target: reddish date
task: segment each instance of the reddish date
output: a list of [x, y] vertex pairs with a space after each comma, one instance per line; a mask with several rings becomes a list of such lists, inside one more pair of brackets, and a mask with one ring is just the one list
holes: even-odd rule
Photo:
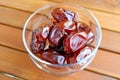
[[65, 63], [65, 57], [62, 55], [61, 55], [57, 52], [51, 49], [47, 49], [49, 50], [45, 50], [41, 55], [41, 59], [42, 59], [51, 63], [56, 64], [60, 64], [60, 65]]
[[74, 22], [68, 21], [64, 21], [66, 22], [62, 22], [61, 25], [65, 31], [65, 32], [70, 33], [76, 31], [76, 26]]
[[36, 33], [37, 42], [42, 42], [46, 41], [46, 40], [48, 36], [50, 27], [48, 26], [46, 26], [42, 29], [41, 30], [37, 35]]
[[81, 49], [80, 49], [77, 51], [73, 53], [73, 55], [67, 58], [67, 64], [71, 64], [74, 63], [79, 62], [84, 59], [86, 59], [84, 58], [91, 54], [92, 50], [91, 47], [87, 46], [85, 48]]
[[95, 39], [95, 35], [94, 35], [93, 31], [90, 31], [88, 34], [88, 39], [87, 44], [91, 44], [94, 40]]
[[76, 26], [74, 22], [68, 21], [63, 21], [61, 22], [56, 24], [56, 26], [61, 27], [66, 33], [70, 33], [76, 31]]
[[80, 32], [78, 33], [72, 33], [65, 39], [63, 43], [64, 47], [64, 51], [67, 53], [71, 53], [77, 51], [77, 50], [82, 48], [86, 45], [87, 39], [87, 34], [84, 32]]
[[39, 28], [33, 31], [32, 36], [32, 41], [31, 48], [33, 52], [34, 53], [36, 53], [34, 54], [41, 52], [39, 51], [44, 50], [45, 44], [46, 43], [45, 40], [46, 40], [49, 33], [49, 29], [50, 28], [46, 27], [42, 29]]
[[77, 30], [78, 32], [85, 31], [86, 32], [88, 36], [88, 40], [87, 44], [91, 44], [94, 40], [94, 36], [95, 37], [93, 32], [87, 24], [81, 22], [77, 22], [76, 25], [77, 26]]
[[36, 54], [43, 50], [44, 50], [45, 44], [45, 42], [41, 42], [37, 43], [39, 42], [34, 42], [31, 44], [31, 48], [34, 54]]
[[38, 28], [34, 30], [32, 34], [32, 38], [33, 42], [45, 42], [49, 34], [50, 27], [48, 26], [43, 27], [45, 28]]
[[91, 30], [88, 25], [82, 22], [77, 22], [76, 24], [78, 33], [79, 32], [84, 31], [88, 34]]
[[48, 38], [51, 46], [54, 47], [55, 46], [59, 46], [60, 45], [60, 41], [63, 37], [64, 35], [64, 31], [61, 26], [56, 25], [56, 26], [51, 29], [50, 33]]
[[62, 8], [57, 8], [53, 10], [51, 14], [55, 20], [59, 22], [64, 21], [75, 21], [73, 22], [77, 21], [77, 16], [74, 12], [66, 10]]

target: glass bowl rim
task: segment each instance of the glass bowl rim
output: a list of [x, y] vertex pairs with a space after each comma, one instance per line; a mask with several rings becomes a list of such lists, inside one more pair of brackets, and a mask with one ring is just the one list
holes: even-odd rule
[[[50, 4], [44, 5], [44, 6], [39, 8], [39, 9], [34, 12], [32, 12], [34, 13], [30, 15], [30, 16], [25, 23], [23, 28], [22, 35], [23, 42], [26, 49], [30, 55], [40, 62], [51, 66], [59, 66], [63, 67], [76, 65], [81, 63], [82, 61], [82, 60], [78, 62], [70, 64], [62, 64], [64, 65], [57, 64], [53, 64], [49, 62], [43, 60], [39, 58], [30, 51], [27, 45], [27, 40], [26, 42], [25, 34], [27, 27], [28, 24], [30, 20], [34, 15], [40, 11], [53, 6], [62, 4], [65, 5], [63, 4], [67, 5], [66, 4], [70, 6], [73, 6], [72, 4], [64, 3], [53, 3], [55, 4]], [[90, 55], [89, 55], [84, 59], [88, 59], [93, 56], [94, 56], [95, 53], [98, 49], [100, 45], [102, 38], [102, 32], [100, 24], [98, 20], [91, 11], [85, 8], [80, 6], [75, 6], [74, 4], [74, 7], [76, 7], [84, 10], [90, 14], [92, 16], [96, 23], [99, 31], [99, 38], [98, 42], [96, 46]]]

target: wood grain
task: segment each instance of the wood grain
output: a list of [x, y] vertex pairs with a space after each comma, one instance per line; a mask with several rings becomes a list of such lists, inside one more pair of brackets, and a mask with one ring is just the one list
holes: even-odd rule
[[119, 70], [120, 64], [120, 60], [119, 62], [120, 56], [120, 55], [112, 53], [113, 52], [102, 51], [104, 50], [98, 50], [98, 52], [96, 56], [95, 57], [95, 58], [90, 66], [87, 67], [87, 69], [89, 69], [93, 71], [96, 71], [100, 73], [105, 73], [106, 74], [115, 76], [119, 78], [120, 80], [120, 70], [119, 72], [120, 68]]
[[[113, 76], [120, 78], [120, 73], [119, 71], [120, 63], [119, 61], [120, 55], [114, 53], [101, 50], [99, 50], [97, 56], [97, 58], [95, 58], [95, 63], [94, 63], [89, 67], [87, 68], [90, 70], [91, 70], [102, 73], [103, 74], [105, 74]], [[16, 48], [22, 50], [24, 50], [25, 52], [24, 46], [22, 41], [21, 32], [22, 30], [14, 28], [9, 27], [7, 26], [1, 25], [0, 33], [1, 41], [0, 39], [0, 44], [2, 44], [6, 46], [12, 47], [16, 49]], [[9, 37], [9, 36], [7, 37], [3, 37], [8, 35], [12, 35]], [[113, 63], [114, 65], [112, 68]], [[7, 33], [5, 32], [8, 31]], [[11, 41], [6, 41], [9, 40]], [[114, 68], [115, 66], [115, 70]]]
[[[5, 1], [1, 1], [0, 5], [1, 3], [1, 5], [10, 7], [19, 9], [23, 10], [27, 11], [25, 10], [32, 12], [39, 8], [40, 7], [46, 4], [51, 4], [51, 2], [45, 1], [36, 0], [38, 1], [29, 0], [31, 1], [27, 0], [21, 0], [17, 1], [13, 0], [3, 0]], [[120, 15], [111, 14], [95, 10], [90, 10], [93, 12], [100, 22], [102, 27], [103, 28], [115, 31], [120, 32], [120, 28], [119, 24], [120, 26], [119, 20], [120, 22]], [[4, 21], [4, 18], [2, 17], [5, 17], [6, 14], [8, 16], [6, 17], [5, 20], [7, 19], [6, 18], [9, 20], [10, 19], [11, 21], [11, 18], [9, 17], [16, 15], [20, 14], [19, 15], [21, 16], [22, 14], [26, 19], [24, 21], [21, 21], [22, 25], [23, 24], [27, 18], [26, 17], [25, 15], [29, 14], [24, 12], [23, 12], [24, 14], [21, 13], [21, 11], [14, 10], [11, 12], [10, 13], [11, 9], [6, 8], [2, 8], [1, 6], [1, 10], [2, 10], [0, 14], [3, 15], [1, 18], [0, 22], [8, 23], [5, 21]], [[16, 22], [17, 25], [21, 26], [21, 24], [18, 23], [20, 22]], [[12, 24], [12, 22], [9, 23]], [[8, 13], [9, 13], [9, 15], [7, 14]], [[8, 12], [6, 11], [10, 11]], [[5, 11], [6, 13], [4, 13]], [[3, 21], [1, 21], [2, 19]], [[13, 14], [15, 15], [12, 15]]]
[[[46, 73], [42, 71], [38, 68], [33, 63], [30, 59], [28, 55], [29, 54], [27, 54], [17, 51], [7, 48], [0, 46], [0, 50], [1, 54], [0, 59], [0, 70], [6, 71], [21, 77], [32, 80], [49, 80], [47, 79], [52, 80], [81, 80], [79, 79], [84, 80], [116, 80], [116, 79], [102, 75], [101, 75], [94, 73], [86, 71], [82, 70], [84, 71], [78, 72], [76, 73], [71, 75], [62, 77], [56, 76], [51, 75]], [[4, 56], [6, 57], [3, 57]]]
[[0, 79], [5, 80], [16, 80], [16, 79], [6, 76], [5, 76], [1, 74], [0, 75]]
[[22, 30], [13, 28], [11, 27], [0, 25], [0, 34], [1, 32], [0, 37], [0, 44], [1, 44], [12, 47], [13, 48], [15, 48], [21, 50], [26, 51], [23, 44], [22, 39]]
[[[70, 3], [74, 4], [72, 3], [79, 5], [92, 9], [101, 11], [105, 12], [103, 11], [108, 12], [115, 14], [120, 14], [120, 0], [73, 0], [75, 1], [71, 0], [50, 0], [48, 1], [59, 2]], [[91, 5], [92, 5], [92, 6], [91, 7]]]
[[22, 10], [31, 12], [34, 11], [40, 7], [41, 7], [47, 4], [51, 4], [54, 3], [54, 2], [42, 0], [34, 0], [36, 1], [30, 0], [0, 0], [0, 5], [6, 6], [18, 9], [21, 9]]
[[113, 51], [120, 53], [120, 42], [119, 44], [120, 38], [120, 33], [110, 31], [104, 30], [102, 30], [102, 41], [100, 46], [101, 48]]
[[0, 7], [0, 15], [2, 15], [0, 18], [0, 23], [4, 23], [7, 24], [21, 28], [23, 28], [24, 24], [29, 16], [30, 16], [30, 13], [28, 13], [20, 11], [7, 8], [3, 7]]

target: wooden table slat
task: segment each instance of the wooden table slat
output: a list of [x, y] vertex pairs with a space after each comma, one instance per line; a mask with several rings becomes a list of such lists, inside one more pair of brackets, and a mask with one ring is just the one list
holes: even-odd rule
[[3, 25], [0, 24], [0, 34], [1, 32], [0, 37], [0, 44], [6, 45], [11, 47], [14, 48], [18, 49], [19, 50], [26, 51], [26, 49], [24, 47], [22, 39], [22, 30], [10, 27]]
[[[2, 0], [0, 1], [1, 5], [10, 6], [18, 9], [21, 8], [26, 11], [30, 11], [27, 9], [29, 9], [33, 6], [29, 6], [32, 5], [35, 7], [37, 6], [34, 4], [39, 4], [41, 6], [45, 5], [43, 4], [48, 4], [49, 3], [50, 4], [55, 2], [60, 3], [58, 2], [70, 3], [75, 4], [89, 8], [95, 10], [104, 11], [102, 12], [106, 11], [104, 12], [109, 12], [115, 14], [120, 14], [120, 8], [119, 10], [120, 6], [119, 4], [120, 2], [119, 0], [111, 0], [113, 1], [106, 0], [102, 0], [98, 1], [100, 0], [95, 1], [91, 0], [93, 1], [89, 0], [83, 0], [85, 1], [81, 0], [78, 0], [80, 1], [76, 0], [72, 1], [73, 0], [40, 0], [42, 1], [38, 0], [35, 1], [31, 0], [22, 0], [18, 1], [12, 0], [4, 0], [6, 1]], [[115, 11], [112, 10], [113, 8], [114, 10]]]
[[[7, 48], [0, 46], [1, 55], [0, 58], [0, 70], [3, 70], [17, 75], [18, 76], [31, 80], [49, 80], [47, 79], [52, 80], [80, 80], [78, 79], [85, 80], [116, 80], [116, 79], [102, 75], [101, 75], [94, 73], [86, 71], [82, 70], [84, 71], [78, 72], [77, 73], [67, 76], [60, 77], [58, 76], [54, 76], [46, 73], [42, 71], [38, 68], [37, 68], [28, 55], [28, 54], [22, 52], [16, 51], [12, 49]], [[4, 56], [6, 57], [3, 57]]]
[[87, 68], [88, 69], [90, 69], [92, 71], [96, 71], [100, 73], [105, 73], [105, 74], [114, 76], [119, 78], [120, 80], [120, 60], [119, 62], [120, 58], [120, 55], [114, 53], [101, 50], [98, 50], [98, 52], [93, 61]]
[[120, 33], [118, 33], [106, 30], [103, 29], [102, 32], [102, 41], [100, 47], [104, 49], [106, 49], [112, 51], [118, 52], [120, 55], [120, 42], [119, 44], [120, 38]]
[[[24, 22], [25, 24], [26, 20], [30, 15], [30, 13], [20, 11], [16, 10], [3, 7], [0, 7], [0, 15], [2, 15], [0, 18], [0, 23], [8, 24], [14, 26], [21, 28], [23, 28]], [[11, 19], [12, 19], [12, 20], [11, 21]]]
[[40, 8], [41, 7], [47, 4], [51, 4], [54, 3], [54, 2], [42, 0], [35, 0], [37, 1], [29, 0], [18, 0], [20, 1], [16, 0], [0, 0], [0, 5], [1, 5], [14, 8], [19, 9], [26, 11], [30, 11], [30, 12], [34, 11], [38, 8], [38, 4]]
[[[1, 5], [15, 8], [23, 10], [32, 11], [32, 12], [36, 10], [40, 7], [42, 7], [42, 6], [47, 4], [51, 4], [52, 2], [45, 1], [41, 1], [37, 0], [38, 1], [29, 0], [31, 1], [27, 0], [22, 0], [18, 1], [18, 0], [17, 1], [13, 0], [3, 0], [5, 1], [1, 1], [0, 5], [1, 3]], [[119, 28], [120, 22], [119, 24], [120, 19], [120, 15], [110, 14], [107, 13], [94, 10], [91, 10], [99, 20], [101, 24], [101, 25], [103, 28], [115, 31], [120, 32], [120, 26]], [[12, 10], [14, 11], [10, 12], [11, 9], [6, 9], [8, 8], [4, 9], [6, 8], [3, 9], [1, 6], [1, 12], [0, 14], [4, 16], [1, 17], [0, 23], [1, 22], [7, 23], [4, 19], [3, 17], [7, 16], [5, 17], [9, 19], [7, 20], [11, 19], [10, 20], [12, 19], [9, 17], [16, 15], [17, 15], [20, 13], [22, 14], [19, 15], [23, 15], [24, 17], [27, 13], [24, 12], [23, 11], [24, 15], [21, 13], [21, 11]], [[16, 22], [17, 26], [21, 26], [21, 24], [19, 24], [20, 22]], [[11, 25], [14, 23], [10, 22]], [[22, 22], [20, 23], [24, 22], [26, 21], [20, 21]], [[5, 11], [7, 10], [8, 12]], [[5, 12], [7, 13], [4, 13]], [[8, 13], [10, 14], [7, 14]], [[13, 14], [15, 15], [12, 15]]]
[[[71, 0], [50, 0], [48, 1], [59, 2], [70, 3], [74, 4], [72, 3], [77, 4], [91, 9], [102, 11], [109, 12], [115, 14], [120, 14], [120, 0], [73, 0], [75, 1]], [[92, 5], [92, 6], [91, 7], [91, 5]]]

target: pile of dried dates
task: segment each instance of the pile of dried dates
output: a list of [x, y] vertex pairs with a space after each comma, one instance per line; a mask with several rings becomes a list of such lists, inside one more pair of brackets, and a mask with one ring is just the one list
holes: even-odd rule
[[83, 59], [87, 56], [91, 54], [92, 50], [92, 47], [91, 49], [90, 45], [94, 40], [95, 36], [93, 32], [87, 24], [79, 21], [77, 19], [78, 17], [76, 13], [72, 11], [61, 8], [55, 8], [51, 13], [51, 14], [53, 18], [52, 22], [49, 24], [44, 25], [44, 27], [43, 28], [39, 28], [35, 29], [32, 33], [32, 38], [31, 49], [34, 54], [39, 54], [40, 59], [44, 60], [53, 64], [60, 64], [58, 65], [66, 64], [70, 64], [78, 62]]

